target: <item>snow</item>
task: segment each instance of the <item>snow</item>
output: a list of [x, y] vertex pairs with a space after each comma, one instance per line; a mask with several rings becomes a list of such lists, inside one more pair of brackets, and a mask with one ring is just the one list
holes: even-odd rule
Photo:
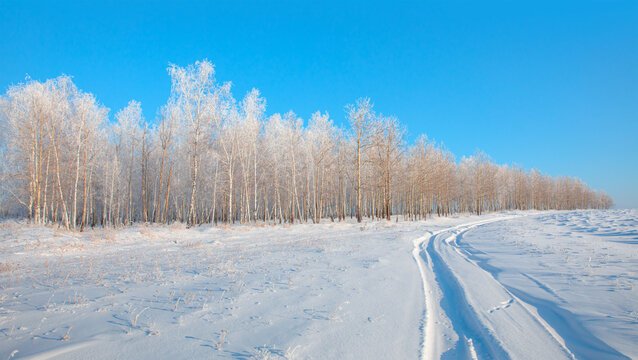
[[168, 226], [138, 226], [117, 230], [98, 229], [77, 233], [7, 221], [0, 222], [0, 358], [63, 359], [108, 358], [339, 359], [534, 358], [638, 358], [638, 283], [638, 212], [611, 210], [560, 212], [513, 212], [396, 222], [378, 221], [267, 226], [199, 227], [188, 229], [179, 224]]
[[520, 300], [537, 309], [538, 313], [564, 340], [569, 350], [578, 358], [638, 358], [638, 210], [609, 210], [605, 211], [589, 211], [557, 212], [517, 218], [506, 222], [496, 222], [482, 227], [481, 231], [467, 232], [460, 242], [462, 251], [498, 280], [503, 286]]

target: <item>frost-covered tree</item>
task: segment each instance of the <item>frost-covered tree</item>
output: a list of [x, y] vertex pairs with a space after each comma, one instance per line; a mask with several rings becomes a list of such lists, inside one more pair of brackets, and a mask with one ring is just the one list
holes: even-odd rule
[[125, 168], [126, 198], [124, 206], [124, 223], [129, 224], [134, 220], [135, 208], [134, 196], [133, 191], [136, 172], [135, 170], [136, 160], [136, 156], [140, 149], [140, 145], [142, 140], [143, 126], [144, 126], [141, 105], [138, 101], [131, 100], [127, 106], [116, 114], [117, 126], [116, 130], [121, 152], [121, 157], [123, 168]]
[[405, 134], [405, 130], [401, 127], [398, 121], [395, 117], [380, 117], [378, 124], [378, 129], [372, 141], [373, 145], [372, 157], [375, 168], [375, 178], [380, 189], [381, 199], [381, 208], [380, 217], [390, 220], [392, 213], [392, 188], [393, 180], [403, 152], [403, 143]]
[[36, 223], [55, 223], [66, 228], [82, 230], [88, 225], [121, 226], [140, 221], [165, 223], [180, 221], [193, 225], [208, 222], [285, 222], [333, 220], [370, 217], [416, 219], [460, 213], [478, 213], [510, 209], [551, 209], [610, 208], [614, 202], [608, 194], [591, 190], [581, 179], [569, 177], [553, 178], [535, 169], [527, 171], [517, 166], [496, 165], [482, 151], [458, 161], [445, 147], [422, 136], [411, 144], [405, 144], [405, 130], [395, 117], [376, 116], [370, 99], [363, 98], [346, 107], [346, 127], [336, 127], [327, 113], [313, 112], [307, 123], [293, 112], [266, 116], [266, 101], [257, 89], [250, 90], [241, 101], [235, 102], [229, 82], [217, 83], [214, 78], [214, 67], [208, 60], [183, 67], [171, 64], [168, 70], [172, 84], [170, 96], [158, 112], [158, 120], [147, 121], [138, 102], [132, 101], [109, 121], [107, 109], [92, 95], [77, 88], [69, 77], [63, 76], [42, 82], [30, 79], [10, 87], [0, 99], [0, 216], [22, 216]]
[[375, 119], [375, 115], [373, 111], [373, 106], [369, 98], [361, 98], [353, 105], [348, 105], [346, 109], [355, 147], [354, 159], [356, 166], [356, 178], [355, 182], [356, 200], [356, 213], [357, 221], [361, 223], [362, 217], [362, 168], [367, 152], [372, 145], [372, 140], [377, 130]]
[[313, 194], [313, 214], [312, 218], [315, 223], [318, 223], [322, 217], [323, 212], [324, 190], [325, 180], [327, 169], [332, 163], [335, 156], [335, 131], [332, 121], [327, 113], [323, 114], [315, 111], [312, 115], [305, 133], [306, 142], [312, 165], [314, 189]]
[[187, 222], [192, 225], [197, 221], [195, 210], [196, 204], [199, 163], [204, 139], [207, 135], [217, 110], [217, 101], [214, 74], [214, 68], [211, 62], [204, 60], [185, 67], [171, 65], [168, 69], [172, 84], [171, 94], [172, 100], [177, 104], [180, 111], [179, 118], [188, 138], [186, 142], [190, 160], [191, 192]]
[[[245, 97], [241, 103], [240, 109], [238, 129], [239, 133], [239, 156], [242, 174], [243, 190], [241, 211], [243, 220], [250, 223], [251, 219], [257, 220], [258, 202], [258, 174], [257, 176], [259, 154], [258, 149], [266, 105], [264, 100], [257, 89], [252, 89]], [[251, 199], [252, 201], [252, 213], [251, 210]]]

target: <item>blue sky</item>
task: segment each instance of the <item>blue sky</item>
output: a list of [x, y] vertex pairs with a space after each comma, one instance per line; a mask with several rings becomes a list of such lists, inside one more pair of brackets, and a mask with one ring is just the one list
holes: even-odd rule
[[166, 70], [169, 62], [184, 65], [206, 58], [215, 63], [218, 81], [232, 81], [236, 99], [255, 86], [267, 99], [269, 113], [291, 110], [306, 119], [316, 110], [328, 111], [336, 123], [344, 123], [344, 106], [363, 96], [371, 97], [378, 112], [396, 116], [407, 126], [411, 139], [423, 133], [445, 144], [458, 158], [482, 148], [497, 163], [516, 163], [527, 169], [537, 168], [552, 175], [569, 175], [581, 178], [593, 188], [607, 190], [620, 207], [638, 207], [638, 1], [504, 1], [480, 3], [465, 1], [360, 1], [115, 1], [94, 3], [90, 1], [1, 1], [0, 6], [0, 89], [24, 80], [26, 75], [42, 80], [64, 74], [72, 75], [79, 88], [93, 93], [113, 114], [131, 99], [141, 101], [145, 116], [152, 120], [169, 95], [170, 83]]

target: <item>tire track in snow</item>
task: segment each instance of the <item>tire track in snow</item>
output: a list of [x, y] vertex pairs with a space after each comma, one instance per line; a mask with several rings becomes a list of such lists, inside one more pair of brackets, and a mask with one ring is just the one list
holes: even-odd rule
[[[426, 306], [422, 329], [421, 359], [427, 360], [445, 357], [462, 358], [507, 358], [512, 356], [520, 358], [532, 358], [539, 355], [533, 345], [552, 343], [545, 347], [547, 353], [554, 358], [573, 358], [562, 339], [538, 314], [530, 305], [524, 303], [501, 285], [498, 281], [472, 261], [455, 245], [457, 236], [478, 226], [517, 217], [509, 216], [471, 222], [436, 231], [414, 240], [413, 256], [418, 266], [422, 280]], [[528, 333], [536, 333], [529, 338]], [[527, 354], [525, 349], [533, 351]]]
[[[459, 229], [465, 228], [469, 228], [496, 220], [482, 220], [478, 221], [462, 224], [440, 230], [429, 234], [414, 240], [413, 256], [418, 266], [421, 276], [425, 298], [426, 305], [425, 318], [423, 322], [423, 328], [421, 354], [421, 359], [426, 360], [439, 359], [447, 351], [451, 349], [454, 344], [459, 342], [458, 334], [454, 330], [452, 321], [441, 305], [444, 295], [443, 291], [438, 282], [441, 275], [437, 276], [431, 254], [427, 249], [433, 239], [442, 234]], [[475, 353], [475, 348], [471, 339], [465, 339], [466, 347], [466, 357], [474, 357]]]

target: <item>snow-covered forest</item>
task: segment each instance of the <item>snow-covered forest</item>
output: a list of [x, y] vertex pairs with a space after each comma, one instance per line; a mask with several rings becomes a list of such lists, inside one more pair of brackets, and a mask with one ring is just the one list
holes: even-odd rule
[[537, 170], [526, 171], [519, 167], [495, 164], [483, 152], [457, 160], [443, 145], [430, 141], [424, 135], [410, 145], [406, 140], [406, 130], [396, 117], [382, 115], [366, 97], [345, 107], [346, 127], [337, 126], [331, 115], [317, 111], [305, 122], [293, 112], [267, 115], [265, 98], [255, 88], [238, 101], [232, 96], [230, 83], [216, 81], [213, 63], [205, 60], [185, 67], [170, 65], [168, 71], [172, 84], [170, 96], [154, 122], [143, 117], [140, 103], [134, 100], [110, 118], [109, 111], [92, 94], [77, 88], [70, 77], [63, 76], [43, 82], [30, 79], [10, 87], [0, 100], [0, 215], [25, 217], [37, 224], [51, 223], [74, 229], [97, 225], [118, 227], [136, 222], [165, 223], [177, 221], [192, 224], [227, 222], [318, 222], [323, 218], [338, 220], [354, 217], [420, 219], [433, 214], [442, 215], [516, 209], [558, 209], [609, 208], [614, 203], [606, 193], [592, 190], [578, 178], [548, 176]]

